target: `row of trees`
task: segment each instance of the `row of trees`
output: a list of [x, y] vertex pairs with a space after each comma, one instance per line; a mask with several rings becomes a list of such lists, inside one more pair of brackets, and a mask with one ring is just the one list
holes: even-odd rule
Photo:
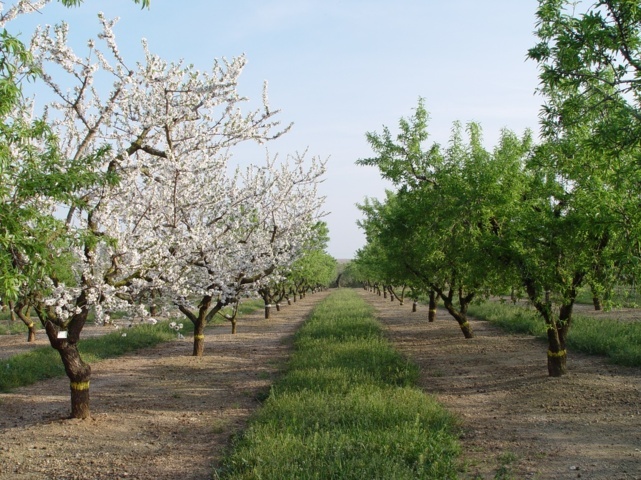
[[641, 115], [639, 100], [641, 64], [641, 5], [635, 1], [597, 1], [581, 14], [573, 11], [574, 3], [558, 0], [540, 0], [537, 14], [539, 42], [528, 55], [540, 65], [541, 93], [546, 100], [541, 112], [542, 140], [536, 144], [528, 131], [521, 137], [505, 129], [492, 152], [483, 147], [481, 127], [477, 124], [454, 125], [448, 146], [428, 145], [428, 114], [421, 99], [412, 117], [400, 120], [398, 136], [387, 130], [366, 135], [375, 155], [358, 163], [375, 166], [396, 186], [383, 201], [367, 200], [361, 207], [367, 244], [356, 257], [362, 275], [378, 282], [410, 285], [416, 292], [436, 292], [467, 338], [474, 336], [465, 314], [471, 301], [517, 289], [525, 293], [546, 324], [548, 335], [547, 363], [550, 376], [566, 374], [566, 338], [572, 322], [572, 312], [579, 287], [589, 285], [598, 304], [608, 293], [614, 282], [634, 278], [639, 274], [641, 219], [639, 211], [641, 177], [639, 168]]
[[[2, 275], [0, 297], [24, 317], [29, 308], [36, 312], [53, 347], [59, 351], [70, 381], [72, 417], [89, 417], [89, 382], [91, 369], [78, 354], [78, 342], [90, 312], [95, 312], [98, 321], [109, 321], [109, 312], [118, 311], [141, 317], [149, 315], [146, 303], [152, 298], [156, 307], [175, 307], [194, 324], [193, 355], [203, 355], [206, 324], [225, 306], [295, 276], [296, 267], [309, 245], [323, 241], [318, 225], [323, 201], [316, 190], [326, 167], [324, 161], [298, 154], [284, 159], [269, 156], [257, 163], [234, 166], [232, 152], [242, 142], [268, 142], [289, 131], [275, 119], [278, 112], [270, 108], [265, 85], [262, 108], [247, 112], [240, 110], [246, 99], [237, 92], [237, 83], [246, 61], [244, 56], [215, 62], [207, 73], [181, 62], [171, 63], [150, 52], [143, 41], [144, 60], [132, 64], [118, 52], [113, 22], [100, 16], [101, 32], [80, 55], [69, 46], [67, 25], [39, 28], [28, 48], [3, 30], [2, 80], [10, 93], [2, 93], [0, 250]], [[34, 120], [34, 107], [20, 92], [20, 81], [31, 77], [55, 97], [40, 117]], [[22, 13], [39, 10], [48, 1], [20, 0], [0, 17], [0, 28]]]

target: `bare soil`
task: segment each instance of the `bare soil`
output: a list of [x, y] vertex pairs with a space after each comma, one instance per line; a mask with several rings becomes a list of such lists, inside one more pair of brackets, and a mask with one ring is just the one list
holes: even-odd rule
[[[208, 479], [229, 444], [230, 437], [242, 429], [286, 361], [291, 345], [291, 336], [311, 310], [327, 294], [315, 294], [275, 314], [266, 322], [259, 311], [240, 320], [238, 334], [231, 336], [227, 324], [207, 331], [205, 357], [191, 357], [191, 341], [177, 341], [93, 365], [92, 388], [92, 419], [82, 421], [65, 419], [69, 412], [68, 379], [53, 379], [0, 396], [0, 480], [85, 479]], [[419, 312], [364, 291], [358, 292], [374, 305], [390, 339], [421, 368], [420, 387], [437, 398], [460, 419], [464, 469], [462, 479], [579, 479], [620, 480], [641, 479], [641, 369], [616, 367], [601, 358], [569, 353], [570, 374], [562, 378], [547, 377], [545, 344], [528, 336], [506, 335], [485, 322], [470, 320], [477, 338], [465, 341], [456, 323], [440, 310], [435, 323], [427, 323], [427, 307], [419, 306]], [[13, 338], [0, 338], [0, 355], [10, 349], [31, 348]]]
[[[70, 420], [69, 381], [65, 378], [53, 379], [0, 395], [0, 480], [101, 480], [126, 479], [149, 480], [198, 480], [212, 478], [213, 467], [221, 458], [233, 435], [243, 429], [249, 416], [266, 396], [275, 377], [282, 369], [290, 351], [292, 335], [313, 308], [328, 293], [318, 293], [275, 312], [266, 321], [262, 310], [239, 319], [237, 334], [231, 336], [229, 324], [213, 327], [206, 331], [205, 357], [191, 357], [192, 343], [189, 339], [170, 342], [126, 356], [97, 363], [92, 366], [91, 393], [92, 418], [87, 420]], [[25, 343], [26, 336], [0, 336], [0, 352], [34, 348]], [[88, 333], [97, 334], [102, 327], [90, 327]], [[47, 343], [43, 332], [37, 342]]]
[[[420, 387], [434, 396], [459, 418], [462, 429], [461, 439], [465, 472], [460, 476], [470, 479], [561, 479], [622, 480], [641, 479], [641, 369], [613, 366], [602, 357], [588, 356], [568, 351], [569, 374], [561, 378], [548, 378], [545, 343], [530, 336], [507, 335], [485, 321], [470, 320], [476, 338], [466, 340], [455, 321], [443, 310], [439, 309], [435, 323], [427, 323], [427, 308], [419, 306], [419, 312], [411, 313], [411, 305], [402, 305], [361, 290], [361, 295], [374, 305], [389, 337], [401, 351], [420, 366]], [[639, 319], [639, 310], [627, 309], [615, 312], [595, 312], [596, 317], [607, 318]], [[579, 306], [580, 314], [593, 314], [588, 306]]]

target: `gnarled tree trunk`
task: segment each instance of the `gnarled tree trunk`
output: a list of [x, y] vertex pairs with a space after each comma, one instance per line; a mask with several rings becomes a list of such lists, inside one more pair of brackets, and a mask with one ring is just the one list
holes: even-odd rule
[[20, 319], [27, 327], [28, 331], [27, 342], [31, 343], [35, 341], [36, 331], [35, 325], [29, 314], [29, 307], [23, 303], [20, 302], [12, 306], [11, 315], [17, 315]]
[[[84, 362], [81, 357], [78, 348], [80, 333], [85, 323], [88, 312], [84, 304], [84, 296], [81, 294], [81, 312], [73, 316], [66, 331], [59, 327], [50, 320], [45, 320], [45, 330], [52, 347], [59, 352], [66, 373], [70, 381], [71, 418], [84, 419], [90, 417], [90, 391], [89, 391], [91, 371], [90, 365]], [[46, 318], [46, 314], [38, 314], [42, 320]]]
[[457, 309], [453, 303], [454, 291], [451, 287], [447, 295], [440, 289], [435, 286], [432, 287], [444, 302], [444, 306], [450, 314], [457, 322], [465, 338], [469, 339], [474, 337], [472, 329], [467, 318], [467, 310], [475, 295], [474, 293], [470, 293], [464, 296], [462, 288], [459, 288], [458, 294], [459, 300], [459, 308]]
[[542, 300], [539, 296], [535, 284], [531, 279], [525, 279], [524, 283], [530, 300], [536, 309], [543, 318], [547, 328], [547, 337], [548, 341], [547, 360], [548, 374], [552, 377], [559, 377], [567, 373], [567, 359], [566, 340], [571, 324], [573, 307], [577, 294], [577, 289], [581, 284], [583, 277], [582, 272], [577, 272], [572, 279], [571, 283], [565, 287], [565, 291], [562, 297], [564, 301], [560, 307], [558, 317], [554, 314], [550, 292], [546, 291]]
[[547, 327], [548, 347], [547, 358], [548, 374], [552, 377], [558, 377], [567, 374], [567, 354], [566, 345], [567, 335], [569, 331], [573, 306], [573, 299], [568, 304], [561, 306], [558, 319], [554, 317], [552, 311], [546, 320]]
[[212, 307], [213, 299], [212, 295], [205, 295], [202, 299], [198, 307], [198, 313], [194, 314], [185, 305], [178, 305], [179, 310], [194, 324], [193, 347], [192, 356], [203, 356], [204, 352], [205, 336], [204, 331], [208, 321], [212, 320], [214, 316], [227, 304], [219, 300]]

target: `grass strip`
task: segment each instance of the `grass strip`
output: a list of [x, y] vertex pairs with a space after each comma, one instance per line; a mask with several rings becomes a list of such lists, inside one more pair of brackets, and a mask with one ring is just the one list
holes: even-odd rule
[[[176, 339], [176, 332], [169, 328], [168, 321], [153, 325], [147, 324], [137, 325], [100, 336], [91, 338], [82, 338], [78, 345], [82, 357], [85, 362], [92, 364], [104, 359], [117, 357], [136, 350], [152, 347], [158, 344]], [[66, 375], [58, 352], [49, 346], [36, 347], [28, 352], [15, 355], [5, 360], [0, 360], [0, 392], [7, 392], [17, 387], [30, 385], [38, 381]], [[250, 313], [262, 307], [263, 303], [258, 301], [248, 301], [247, 304], [241, 303], [238, 314], [242, 315]], [[179, 331], [186, 336], [193, 332], [193, 323], [181, 320], [185, 328]], [[225, 321], [220, 317], [219, 323]]]
[[[132, 351], [153, 346], [176, 338], [176, 332], [170, 329], [166, 322], [156, 325], [141, 325], [122, 330], [112, 332], [99, 337], [83, 339], [79, 342], [79, 349], [84, 362], [94, 363], [103, 359], [117, 357]], [[65, 375], [64, 368], [58, 352], [49, 346], [43, 346], [24, 353], [18, 354], [4, 360], [0, 361], [0, 391], [5, 392], [17, 387], [29, 385], [41, 380]]]
[[380, 324], [373, 318], [372, 310], [353, 290], [343, 289], [334, 293], [317, 306], [310, 317], [296, 335], [295, 350], [285, 374], [272, 389], [271, 393], [244, 433], [234, 441], [232, 450], [215, 473], [214, 478], [233, 479], [435, 479], [456, 479], [456, 462], [459, 452], [454, 418], [437, 403], [414, 386], [418, 375], [418, 368], [406, 360], [383, 338]]
[[[612, 363], [627, 366], [641, 366], [641, 322], [622, 321], [610, 319], [591, 318], [579, 315], [573, 315], [571, 328], [568, 334], [567, 346], [577, 352], [606, 356]], [[546, 334], [545, 324], [537, 312], [530, 308], [489, 301], [482, 304], [470, 306], [468, 313], [474, 317], [488, 321], [511, 333], [521, 333], [530, 334], [545, 340]]]

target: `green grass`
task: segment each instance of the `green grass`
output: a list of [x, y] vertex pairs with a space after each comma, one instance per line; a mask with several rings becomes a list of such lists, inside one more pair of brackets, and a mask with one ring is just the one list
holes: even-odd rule
[[[84, 362], [94, 363], [100, 360], [119, 356], [135, 350], [153, 346], [176, 338], [176, 333], [164, 323], [156, 325], [141, 325], [107, 334], [103, 336], [80, 340], [79, 349]], [[0, 360], [0, 391], [5, 392], [18, 387], [32, 384], [38, 381], [59, 376], [64, 376], [65, 372], [58, 352], [49, 346], [35, 348], [28, 352], [16, 355], [4, 360]]]
[[[573, 315], [572, 324], [568, 335], [567, 346], [574, 351], [590, 354], [603, 355], [608, 357], [612, 363], [628, 366], [641, 366], [641, 322], [630, 322]], [[546, 339], [546, 332], [544, 322], [534, 310], [523, 307], [494, 302], [486, 302], [482, 304], [470, 306], [469, 314], [474, 317], [490, 321], [508, 332], [530, 334]]]
[[318, 306], [296, 336], [295, 349], [286, 374], [273, 388], [270, 395], [244, 434], [235, 441], [233, 448], [213, 478], [236, 479], [435, 479], [456, 478], [456, 462], [459, 450], [453, 418], [437, 403], [414, 386], [418, 373], [417, 367], [398, 354], [382, 336], [380, 325], [373, 318], [371, 308], [351, 290], [342, 289], [332, 295]]
[[[12, 321], [9, 319], [0, 319], [0, 335], [25, 335], [25, 339], [26, 338], [28, 330], [25, 324], [20, 320]], [[40, 329], [40, 323], [37, 318], [33, 320], [35, 325], [36, 329]]]
[[[237, 313], [237, 317], [238, 319], [244, 315], [260, 310], [264, 308], [264, 302], [262, 299], [248, 298], [250, 299], [245, 299], [240, 302]], [[233, 313], [233, 309], [231, 306], [227, 306], [220, 311], [220, 315], [216, 315], [210, 324], [214, 324], [229, 323], [222, 316]]]

